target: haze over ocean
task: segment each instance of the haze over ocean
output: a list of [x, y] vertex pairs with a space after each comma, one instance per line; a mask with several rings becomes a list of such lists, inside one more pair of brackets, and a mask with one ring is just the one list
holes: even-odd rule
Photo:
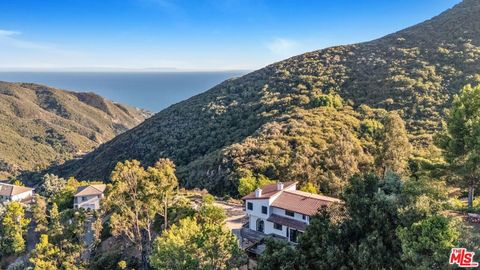
[[173, 104], [205, 91], [219, 83], [227, 79], [240, 76], [246, 74], [246, 71], [228, 71], [224, 72], [0, 72], [0, 81], [37, 83], [70, 91], [87, 92], [93, 92], [113, 101], [149, 110], [153, 112], [157, 112]]

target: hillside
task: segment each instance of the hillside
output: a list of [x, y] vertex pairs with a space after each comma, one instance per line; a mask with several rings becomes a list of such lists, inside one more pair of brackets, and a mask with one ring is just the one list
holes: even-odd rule
[[[215, 192], [233, 192], [243, 168], [266, 175], [274, 179], [285, 180], [315, 181], [322, 191], [329, 193], [331, 183], [343, 183], [349, 175], [343, 171], [342, 163], [352, 164], [355, 169], [372, 162], [375, 156], [371, 141], [365, 131], [379, 122], [386, 110], [397, 110], [405, 120], [413, 143], [428, 151], [432, 133], [439, 128], [440, 121], [454, 93], [467, 83], [480, 83], [480, 0], [466, 0], [453, 8], [430, 20], [374, 41], [358, 44], [334, 47], [307, 53], [276, 63], [236, 79], [226, 81], [204, 93], [165, 109], [135, 128], [120, 135], [80, 160], [75, 160], [52, 171], [65, 175], [74, 175], [82, 179], [107, 179], [116, 162], [127, 159], [139, 159], [145, 164], [151, 164], [161, 157], [169, 157], [176, 162], [184, 186], [204, 187]], [[340, 160], [331, 154], [334, 149], [341, 149], [343, 141], [351, 143], [356, 160]], [[420, 150], [417, 155], [426, 154]], [[344, 102], [339, 104], [340, 96]]]
[[34, 84], [0, 82], [0, 122], [2, 127], [0, 131], [0, 177], [4, 177], [18, 173], [23, 170], [31, 170], [44, 168], [53, 163], [61, 162], [91, 150], [98, 145], [131, 128], [142, 122], [149, 113], [140, 110], [111, 102], [93, 93], [76, 93]]

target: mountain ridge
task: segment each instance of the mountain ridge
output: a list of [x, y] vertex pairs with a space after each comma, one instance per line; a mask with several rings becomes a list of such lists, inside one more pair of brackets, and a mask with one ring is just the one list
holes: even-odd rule
[[[467, 0], [429, 20], [373, 41], [356, 44], [332, 47], [303, 54], [272, 64], [236, 79], [228, 80], [203, 93], [169, 107], [137, 127], [113, 139], [82, 159], [70, 162], [64, 166], [52, 170], [56, 173], [84, 178], [107, 179], [116, 162], [128, 159], [139, 159], [147, 166], [160, 157], [170, 157], [177, 164], [185, 186], [206, 188], [220, 192], [231, 190], [237, 183], [240, 171], [245, 168], [281, 181], [286, 177], [304, 179], [328, 179], [317, 185], [333, 181], [346, 181], [341, 172], [328, 176], [329, 161], [318, 157], [324, 155], [340, 135], [326, 136], [322, 142], [312, 142], [306, 135], [296, 134], [296, 138], [286, 138], [287, 125], [292, 125], [292, 115], [298, 115], [295, 124], [306, 128], [305, 134], [323, 128], [320, 124], [325, 123], [325, 133], [332, 132], [326, 121], [354, 122], [345, 133], [352, 143], [359, 143], [372, 160], [374, 153], [368, 153], [368, 142], [362, 136], [361, 125], [370, 118], [378, 120], [383, 111], [397, 110], [405, 120], [413, 143], [426, 149], [431, 145], [432, 135], [438, 129], [453, 96], [464, 84], [480, 82], [480, 0]], [[295, 159], [304, 159], [308, 157], [317, 159], [316, 163], [308, 163], [312, 170], [311, 176], [305, 177], [299, 172], [295, 174], [288, 173], [288, 166], [294, 167], [301, 163]], [[265, 127], [274, 123], [279, 132], [269, 139], [276, 144], [260, 140], [271, 132]], [[256, 154], [248, 150], [255, 149], [266, 152], [261, 165], [253, 158]], [[326, 114], [340, 97], [344, 100], [344, 106], [337, 106], [335, 113]], [[306, 149], [300, 151], [286, 140], [296, 140], [293, 145], [299, 144]], [[287, 159], [282, 163], [274, 158], [280, 152]], [[305, 122], [316, 123], [320, 126], [304, 126]], [[316, 156], [308, 156], [315, 151]]]
[[62, 162], [89, 151], [119, 134], [137, 125], [149, 116], [148, 112], [138, 109], [114, 103], [94, 93], [85, 93], [71, 92], [33, 83], [12, 83], [0, 81], [0, 119], [2, 123], [2, 128], [0, 142], [0, 176], [14, 175], [26, 170], [34, 170], [44, 168], [54, 163]]

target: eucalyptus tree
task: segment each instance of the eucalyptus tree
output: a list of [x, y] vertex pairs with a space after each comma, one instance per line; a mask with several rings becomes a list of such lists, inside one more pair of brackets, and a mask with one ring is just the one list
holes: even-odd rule
[[146, 169], [136, 160], [121, 162], [117, 164], [111, 176], [112, 186], [111, 190], [107, 192], [105, 203], [107, 211], [111, 213], [110, 223], [113, 236], [122, 236], [129, 240], [141, 253], [142, 269], [149, 269], [148, 257], [152, 240], [152, 228], [156, 215], [160, 213], [164, 214], [166, 221], [167, 201], [177, 185], [177, 179], [175, 175], [175, 168], [172, 162], [166, 159], [161, 159], [152, 167]]

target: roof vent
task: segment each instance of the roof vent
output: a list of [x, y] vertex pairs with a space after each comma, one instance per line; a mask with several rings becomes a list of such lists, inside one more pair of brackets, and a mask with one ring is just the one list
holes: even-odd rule
[[285, 185], [281, 182], [277, 182], [277, 190], [283, 190], [284, 186]]
[[262, 189], [258, 188], [255, 190], [255, 197], [257, 198], [262, 196]]

